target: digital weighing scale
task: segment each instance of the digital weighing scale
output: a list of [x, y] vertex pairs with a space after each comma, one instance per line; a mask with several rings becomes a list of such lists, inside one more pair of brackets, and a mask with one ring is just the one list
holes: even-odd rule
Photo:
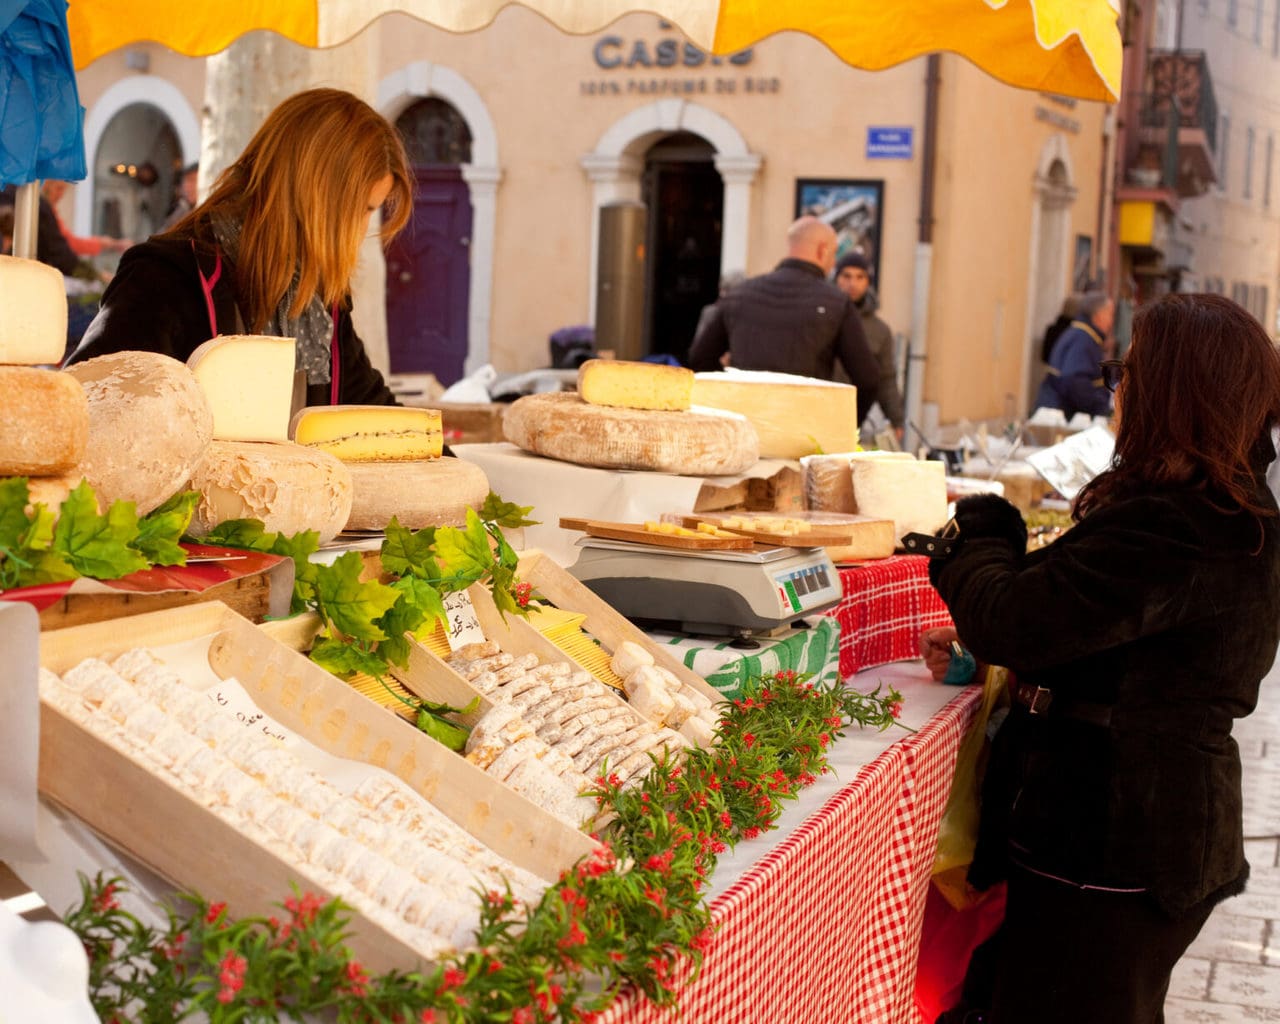
[[761, 547], [749, 551], [685, 550], [588, 537], [576, 541], [582, 554], [568, 571], [626, 618], [651, 623], [673, 625], [678, 631], [694, 635], [739, 636], [776, 631], [807, 615], [819, 613], [837, 604], [843, 596], [839, 573], [823, 548]]

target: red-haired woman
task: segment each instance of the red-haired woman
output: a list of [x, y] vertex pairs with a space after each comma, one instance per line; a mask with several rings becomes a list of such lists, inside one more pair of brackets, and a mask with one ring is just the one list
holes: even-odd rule
[[405, 152], [394, 127], [362, 100], [342, 90], [318, 88], [291, 96], [272, 111], [236, 162], [220, 174], [208, 198], [166, 232], [128, 250], [103, 298], [102, 307], [70, 361], [126, 349], [156, 351], [183, 360], [201, 343], [218, 334], [256, 333], [297, 339], [297, 366], [307, 374], [307, 404], [393, 404], [396, 400], [372, 365], [351, 321], [350, 284], [373, 211], [384, 209], [380, 233], [385, 244], [405, 225], [411, 215], [412, 189]]
[[993, 745], [983, 796], [982, 833], [970, 880], [980, 887], [1008, 878], [1008, 909], [996, 956], [990, 1012], [968, 1018], [995, 1024], [1150, 1024], [1159, 1023], [1172, 969], [1218, 902], [1243, 890], [1248, 872], [1242, 841], [1241, 765], [1231, 723], [1251, 712], [1280, 642], [1280, 517], [1263, 475], [1275, 456], [1269, 427], [1280, 419], [1280, 357], [1263, 327], [1237, 304], [1214, 295], [1168, 295], [1138, 312], [1126, 360], [1104, 366], [1119, 418], [1114, 462], [1078, 496], [1074, 528], [1049, 547], [1027, 554], [1024, 523], [1014, 507], [991, 495], [965, 499], [956, 506], [960, 540], [951, 556], [931, 564], [931, 575], [965, 643], [979, 659], [1014, 670], [1013, 706]]

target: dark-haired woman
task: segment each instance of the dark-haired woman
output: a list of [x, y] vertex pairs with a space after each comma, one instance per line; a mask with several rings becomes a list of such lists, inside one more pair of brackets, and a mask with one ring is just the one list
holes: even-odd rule
[[962, 500], [956, 509], [960, 540], [949, 558], [932, 563], [930, 576], [949, 607], [960, 635], [978, 658], [1016, 672], [1013, 709], [995, 741], [984, 787], [982, 835], [970, 880], [981, 887], [1008, 878], [1008, 905], [989, 1013], [971, 1019], [998, 1024], [1152, 1024], [1160, 1022], [1171, 971], [1218, 901], [1242, 891], [1249, 871], [1243, 854], [1241, 766], [1231, 724], [1252, 711], [1280, 639], [1280, 517], [1263, 475], [1275, 455], [1269, 427], [1280, 419], [1280, 357], [1262, 326], [1234, 302], [1212, 295], [1167, 295], [1136, 316], [1128, 358], [1102, 368], [1116, 393], [1117, 439], [1113, 464], [1082, 491], [1073, 510], [1078, 525], [1048, 548], [1027, 555], [1024, 522], [1012, 506], [988, 495]]

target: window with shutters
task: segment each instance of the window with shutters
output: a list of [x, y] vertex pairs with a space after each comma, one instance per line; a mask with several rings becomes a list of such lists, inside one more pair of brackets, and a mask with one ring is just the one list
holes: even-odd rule
[[1247, 309], [1249, 301], [1248, 286], [1245, 282], [1232, 282], [1231, 295], [1232, 301]]
[[[1262, 199], [1264, 208], [1269, 208], [1271, 201], [1272, 174], [1273, 170], [1274, 135], [1269, 133], [1267, 138], [1264, 157], [1263, 172], [1263, 194]], [[1280, 0], [1278, 0], [1278, 6], [1280, 6]]]
[[1248, 199], [1252, 198], [1252, 186], [1255, 133], [1254, 127], [1250, 126], [1246, 129], [1243, 186], [1243, 198]]
[[1228, 157], [1230, 145], [1230, 117], [1225, 113], [1220, 116], [1220, 126], [1218, 146], [1217, 186], [1220, 191], [1227, 192]]

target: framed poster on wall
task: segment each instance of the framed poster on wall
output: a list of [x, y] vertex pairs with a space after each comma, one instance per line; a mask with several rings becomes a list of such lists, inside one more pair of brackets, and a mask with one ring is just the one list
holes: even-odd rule
[[861, 251], [871, 264], [875, 282], [879, 280], [881, 244], [881, 226], [883, 222], [884, 179], [872, 180], [840, 179], [806, 179], [796, 179], [795, 198], [795, 216], [813, 215], [830, 224], [837, 233], [837, 258], [851, 251]]

